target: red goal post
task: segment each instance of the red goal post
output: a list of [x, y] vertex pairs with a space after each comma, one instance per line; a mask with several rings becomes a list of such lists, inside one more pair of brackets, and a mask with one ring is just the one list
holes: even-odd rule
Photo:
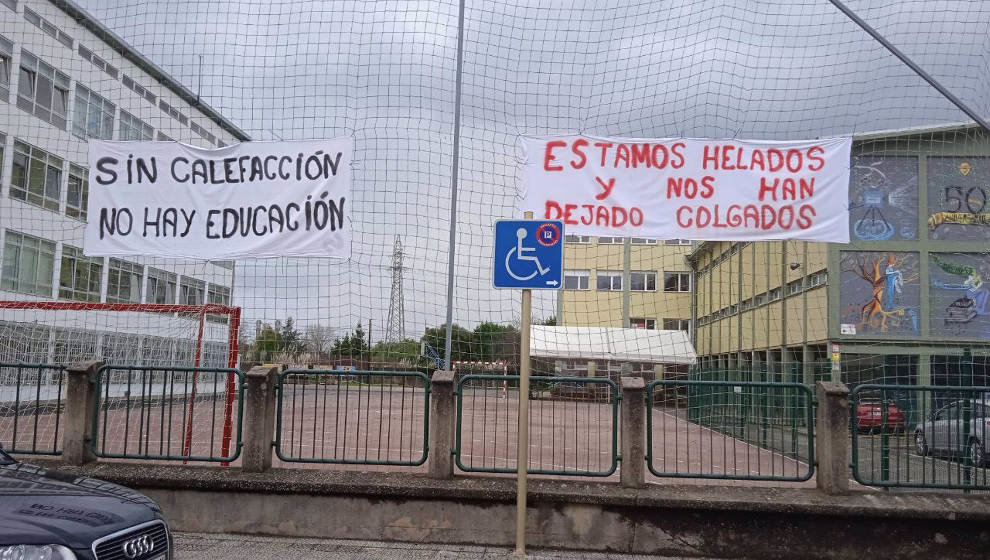
[[[238, 368], [238, 338], [241, 316], [241, 308], [217, 304], [188, 305], [178, 304], [114, 303], [57, 301], [0, 300], [0, 357], [0, 364], [41, 363], [68, 366], [73, 362], [89, 359], [102, 359], [109, 365], [124, 367], [142, 365], [162, 368], [179, 367], [194, 368], [191, 397], [189, 401], [190, 419], [195, 401], [197, 368]], [[235, 375], [231, 372], [227, 376], [222, 439], [222, 455], [227, 456], [231, 445], [234, 398], [238, 391]], [[216, 355], [213, 363], [204, 363], [209, 348], [225, 347], [225, 359]], [[184, 453], [188, 453], [192, 435], [191, 421], [184, 431]], [[184, 354], [180, 347], [187, 348], [192, 343], [192, 355]], [[159, 356], [145, 351], [156, 344]], [[161, 348], [166, 348], [165, 356], [161, 355]], [[5, 383], [0, 374], [0, 384]]]
[[[241, 308], [216, 304], [189, 305], [175, 304], [117, 303], [49, 301], [0, 300], [0, 309], [26, 312], [19, 316], [5, 312], [0, 318], [0, 334], [4, 334], [2, 325], [30, 324], [37, 327], [45, 327], [73, 332], [84, 332], [96, 335], [118, 334], [122, 335], [168, 337], [170, 332], [153, 332], [156, 326], [142, 329], [140, 319], [118, 322], [110, 318], [117, 313], [126, 314], [133, 313], [186, 318], [169, 321], [174, 324], [187, 323], [192, 317], [196, 318], [195, 350], [192, 364], [172, 364], [199, 367], [203, 359], [205, 344], [211, 340], [204, 336], [208, 317], [215, 316], [227, 317], [219, 324], [226, 324], [227, 335], [223, 341], [227, 347], [224, 367], [237, 368], [238, 338], [241, 314]], [[78, 314], [103, 314], [104, 321], [84, 319], [64, 320], [65, 315]], [[23, 361], [48, 362], [53, 360], [46, 359], [22, 360]], [[0, 361], [14, 361], [5, 356], [0, 353]], [[142, 360], [138, 358], [129, 365], [138, 365]], [[96, 357], [83, 355], [79, 359]]]

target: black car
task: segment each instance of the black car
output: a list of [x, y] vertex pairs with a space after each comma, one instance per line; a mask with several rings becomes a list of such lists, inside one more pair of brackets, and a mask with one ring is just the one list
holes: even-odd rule
[[63, 473], [17, 462], [0, 449], [0, 560], [169, 560], [172, 556], [171, 537], [159, 506], [146, 496], [121, 486], [96, 479]]

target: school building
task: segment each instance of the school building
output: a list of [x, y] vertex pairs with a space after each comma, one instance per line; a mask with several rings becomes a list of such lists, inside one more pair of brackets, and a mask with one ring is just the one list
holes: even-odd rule
[[[250, 138], [205, 102], [69, 0], [0, 0], [0, 263], [0, 300], [13, 301], [143, 304], [231, 304], [234, 262], [195, 262], [148, 257], [122, 258], [85, 257], [82, 250], [86, 222], [99, 218], [88, 213], [87, 140], [174, 140], [202, 147], [221, 147]], [[93, 356], [130, 364], [191, 364], [197, 336], [197, 318], [174, 315], [20, 309], [0, 308], [0, 362], [64, 363]], [[203, 365], [226, 365], [227, 324], [216, 320], [206, 325]]]
[[[742, 370], [756, 378], [765, 363], [768, 380], [810, 382], [819, 379], [840, 379], [852, 385], [865, 382], [949, 385], [986, 385], [990, 344], [990, 145], [984, 133], [972, 124], [855, 135], [851, 162], [849, 244], [800, 242], [706, 242], [697, 244], [686, 257], [693, 276], [691, 311], [696, 349], [702, 370]], [[962, 367], [963, 349], [973, 352], [973, 368]]]

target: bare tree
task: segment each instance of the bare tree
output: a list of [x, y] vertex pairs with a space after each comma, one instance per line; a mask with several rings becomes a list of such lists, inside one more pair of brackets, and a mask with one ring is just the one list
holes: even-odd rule
[[318, 324], [306, 326], [302, 339], [303, 350], [315, 354], [327, 354], [333, 346], [334, 340], [334, 332], [332, 328]]

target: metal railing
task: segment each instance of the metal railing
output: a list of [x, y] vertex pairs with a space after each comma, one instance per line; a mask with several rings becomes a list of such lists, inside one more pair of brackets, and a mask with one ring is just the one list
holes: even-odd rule
[[[529, 417], [529, 473], [538, 474], [606, 477], [615, 473], [618, 465], [618, 416], [619, 394], [617, 384], [606, 378], [559, 377], [533, 376], [531, 382]], [[459, 379], [456, 392], [457, 404], [455, 450], [455, 463], [460, 470], [468, 472], [515, 473], [518, 442], [518, 397], [519, 375], [467, 375]]]
[[965, 490], [990, 490], [990, 387], [974, 386], [957, 387], [945, 386], [862, 384], [853, 389], [850, 396], [852, 475], [859, 484], [881, 487], [960, 489]]
[[808, 480], [814, 475], [814, 399], [810, 387], [797, 383], [718, 381], [656, 380], [647, 384], [647, 462], [650, 473], [659, 477], [781, 481], [797, 482]]
[[279, 373], [275, 450], [277, 458], [284, 462], [416, 466], [424, 464], [428, 456], [430, 380], [424, 373], [405, 371], [349, 371], [290, 369]]
[[238, 369], [226, 368], [107, 365], [100, 368], [97, 373], [92, 421], [92, 450], [97, 457], [112, 458], [196, 461], [229, 463], [237, 459], [242, 449], [242, 422], [244, 375]]
[[62, 412], [64, 407], [65, 369], [62, 365], [48, 364], [0, 363], [0, 448], [12, 453], [46, 455], [61, 455]]

